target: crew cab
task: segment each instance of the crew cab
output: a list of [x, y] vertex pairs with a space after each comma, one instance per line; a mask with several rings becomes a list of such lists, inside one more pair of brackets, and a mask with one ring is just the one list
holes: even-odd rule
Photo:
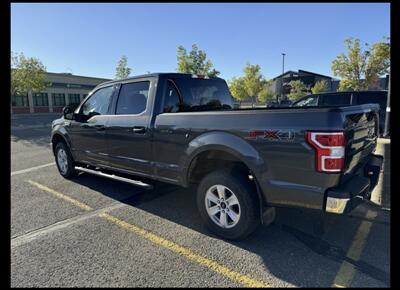
[[78, 172], [85, 172], [132, 183], [141, 186], [150, 185], [142, 181], [155, 180], [190, 188], [196, 188], [198, 210], [203, 222], [212, 232], [226, 239], [242, 239], [254, 231], [274, 207], [303, 207], [326, 213], [344, 214], [350, 211], [363, 199], [368, 199], [372, 188], [376, 185], [383, 158], [373, 154], [376, 147], [379, 124], [378, 114], [379, 106], [374, 104], [334, 107], [262, 108], [239, 109], [235, 107], [226, 82], [220, 78], [210, 78], [197, 75], [172, 73], [155, 73], [101, 83], [75, 108], [65, 107], [61, 118], [52, 122], [51, 142], [58, 170], [64, 178], [75, 178]]

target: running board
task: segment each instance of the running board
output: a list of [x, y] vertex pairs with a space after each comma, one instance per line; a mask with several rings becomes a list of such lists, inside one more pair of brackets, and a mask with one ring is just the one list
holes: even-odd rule
[[111, 179], [120, 181], [149, 189], [153, 189], [153, 186], [149, 184], [143, 183], [143, 182], [130, 179], [112, 174], [107, 174], [100, 171], [98, 171], [90, 169], [77, 166], [75, 166], [74, 169], [78, 171], [84, 172], [95, 175], [105, 177]]

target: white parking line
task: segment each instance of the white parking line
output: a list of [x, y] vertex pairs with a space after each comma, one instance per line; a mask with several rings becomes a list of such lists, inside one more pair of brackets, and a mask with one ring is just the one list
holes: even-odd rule
[[11, 131], [20, 130], [37, 129], [42, 129], [51, 128], [51, 124], [48, 124], [44, 125], [31, 125], [13, 126], [11, 127]]
[[32, 171], [42, 168], [54, 165], [57, 163], [53, 162], [51, 163], [50, 163], [42, 165], [29, 168], [22, 170], [11, 172], [11, 176], [12, 176], [16, 175], [21, 174]]
[[92, 211], [88, 213], [73, 217], [56, 223], [27, 233], [20, 236], [14, 237], [11, 240], [11, 247], [12, 249], [16, 247], [33, 241], [34, 240], [43, 236], [62, 229], [77, 223], [94, 217], [99, 214], [104, 213], [127, 206], [126, 204], [118, 202], [114, 202], [114, 203], [107, 207]]

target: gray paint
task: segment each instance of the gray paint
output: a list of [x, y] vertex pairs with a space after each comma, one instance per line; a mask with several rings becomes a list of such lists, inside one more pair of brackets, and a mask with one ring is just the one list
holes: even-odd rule
[[[165, 81], [171, 74], [152, 74], [124, 80], [122, 82], [150, 80], [151, 84], [146, 111], [137, 115], [113, 115], [118, 89], [114, 95], [109, 110], [109, 115], [92, 117], [84, 124], [74, 121], [60, 119], [54, 122], [52, 134], [71, 135], [69, 145], [74, 153], [75, 160], [101, 166], [118, 171], [147, 177], [188, 187], [188, 171], [193, 160], [200, 153], [209, 150], [220, 150], [234, 155], [252, 171], [261, 188], [264, 199], [270, 204], [285, 206], [298, 206], [317, 209], [323, 209], [326, 189], [339, 185], [342, 179], [352, 175], [353, 171], [376, 145], [376, 140], [367, 140], [368, 127], [374, 126], [374, 121], [369, 121], [365, 118], [369, 113], [376, 114], [378, 107], [374, 105], [328, 108], [286, 108], [170, 113], [160, 113], [162, 107]], [[349, 136], [346, 161], [347, 166], [345, 174], [337, 174], [318, 173], [315, 169], [315, 150], [305, 142], [305, 135], [308, 130], [319, 131], [343, 131]], [[253, 130], [280, 130], [287, 133], [287, 138], [283, 140], [250, 139], [247, 134]], [[144, 132], [139, 134], [133, 133], [133, 127], [144, 127]], [[362, 115], [358, 123], [351, 122], [351, 117], [357, 114]], [[101, 85], [96, 89], [114, 84], [118, 87], [119, 82], [113, 81]], [[190, 75], [172, 74], [175, 77], [191, 77]], [[96, 125], [104, 126], [106, 130], [98, 131]]]

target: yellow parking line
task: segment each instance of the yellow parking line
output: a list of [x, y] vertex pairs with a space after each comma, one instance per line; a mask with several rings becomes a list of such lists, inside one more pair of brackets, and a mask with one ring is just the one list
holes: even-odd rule
[[[372, 224], [370, 221], [363, 221], [360, 225], [355, 236], [351, 245], [347, 253], [347, 257], [352, 259], [358, 261], [361, 255]], [[355, 274], [355, 267], [351, 264], [344, 260], [335, 278], [333, 285], [333, 287], [343, 288], [348, 287]], [[373, 220], [377, 215], [377, 213], [372, 211], [368, 210], [366, 216], [366, 218]]]
[[99, 216], [108, 220], [127, 230], [139, 235], [152, 242], [156, 244], [172, 251], [214, 271], [228, 278], [245, 286], [250, 287], [256, 287], [260, 288], [265, 287], [271, 287], [270, 285], [262, 281], [256, 280], [248, 276], [239, 273], [232, 270], [225, 266], [221, 265], [214, 261], [204, 257], [195, 253], [191, 250], [175, 243], [158, 236], [146, 230], [134, 225], [128, 223], [106, 213], [100, 213]]
[[89, 211], [93, 209], [89, 206], [81, 202], [66, 195], [56, 191], [41, 184], [33, 181], [31, 180], [26, 181], [40, 189], [50, 193], [61, 199], [65, 200], [81, 208], [82, 209]]
[[[232, 270], [216, 262], [195, 253], [191, 250], [154, 234], [144, 229], [132, 224], [126, 222], [106, 213], [100, 213], [98, 216], [114, 223], [119, 226], [144, 238], [162, 247], [170, 250], [184, 257], [210, 269], [226, 277], [247, 287], [262, 288], [270, 287], [272, 286], [262, 281], [257, 280]], [[44, 191], [48, 192], [81, 208], [88, 211], [94, 209], [89, 206], [79, 201], [31, 180], [28, 180], [29, 183]]]

